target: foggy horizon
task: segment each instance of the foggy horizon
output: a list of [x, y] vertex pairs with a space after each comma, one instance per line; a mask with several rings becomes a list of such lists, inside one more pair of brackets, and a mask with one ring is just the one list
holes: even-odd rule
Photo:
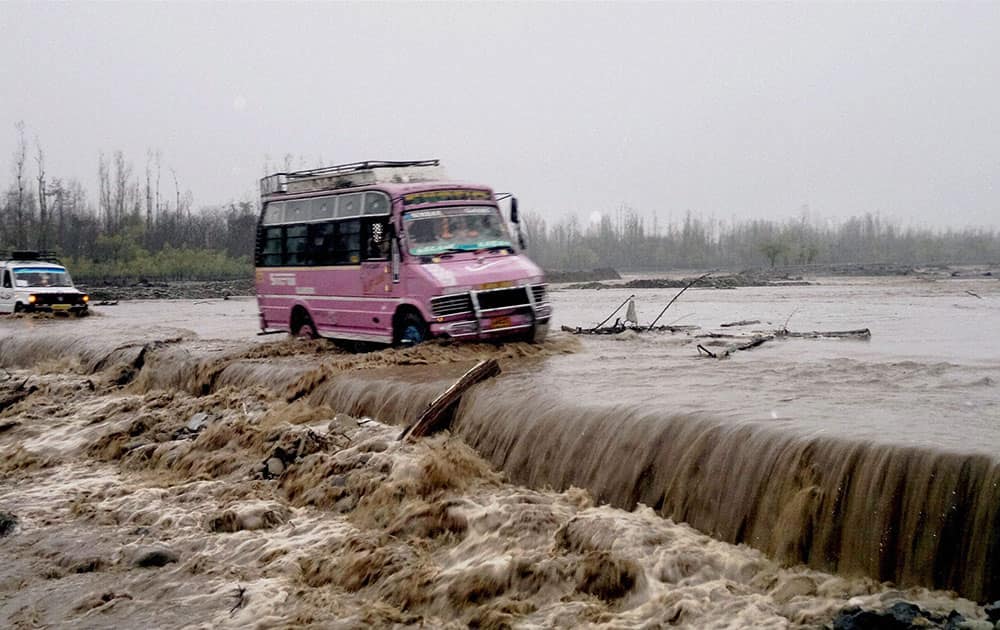
[[906, 226], [1000, 228], [1000, 85], [1000, 4], [897, 5], [649, 4], [71, 4], [5, 3], [0, 12], [0, 73], [5, 95], [0, 101], [0, 184], [9, 187], [18, 120], [26, 124], [30, 172], [34, 172], [35, 138], [44, 149], [48, 176], [79, 180], [95, 198], [98, 156], [121, 150], [137, 172], [145, 170], [147, 150], [161, 151], [163, 188], [173, 194], [172, 168], [198, 207], [254, 198], [266, 162], [279, 171], [290, 154], [293, 169], [353, 161], [440, 158], [450, 176], [518, 194], [524, 209], [555, 220], [573, 213], [584, 220], [626, 206], [644, 217], [677, 222], [688, 212], [718, 219], [787, 219], [803, 213], [834, 221], [871, 212]]

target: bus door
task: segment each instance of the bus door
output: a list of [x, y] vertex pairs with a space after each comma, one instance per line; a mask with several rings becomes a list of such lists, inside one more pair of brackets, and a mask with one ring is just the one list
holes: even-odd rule
[[363, 227], [363, 252], [361, 267], [361, 275], [363, 292], [366, 297], [392, 297], [395, 292], [393, 287], [390, 254], [390, 240], [388, 219], [377, 218], [364, 221]]
[[363, 227], [364, 247], [361, 269], [361, 283], [368, 313], [367, 326], [381, 333], [391, 333], [393, 315], [399, 293], [397, 284], [393, 283], [393, 266], [391, 256], [391, 237], [387, 216], [365, 220]]

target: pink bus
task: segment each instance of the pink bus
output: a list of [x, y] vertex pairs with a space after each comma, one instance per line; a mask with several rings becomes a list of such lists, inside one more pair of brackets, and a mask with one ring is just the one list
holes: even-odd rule
[[540, 341], [547, 332], [551, 312], [542, 271], [524, 255], [516, 199], [510, 198], [510, 219], [517, 235], [516, 246], [491, 188], [445, 180], [437, 160], [413, 162], [363, 162], [267, 176], [261, 180], [261, 210], [255, 254], [256, 284], [262, 333], [286, 331], [292, 335], [400, 345], [415, 344], [434, 337], [474, 340], [518, 338]]

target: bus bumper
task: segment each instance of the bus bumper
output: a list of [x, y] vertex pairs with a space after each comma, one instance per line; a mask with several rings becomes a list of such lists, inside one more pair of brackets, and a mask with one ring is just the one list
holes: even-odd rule
[[547, 313], [543, 316], [536, 317], [530, 313], [515, 313], [507, 315], [484, 317], [478, 320], [474, 319], [461, 320], [443, 323], [433, 323], [430, 328], [433, 336], [444, 337], [467, 340], [494, 340], [512, 337], [527, 338], [537, 342], [543, 341], [549, 329], [549, 318]]

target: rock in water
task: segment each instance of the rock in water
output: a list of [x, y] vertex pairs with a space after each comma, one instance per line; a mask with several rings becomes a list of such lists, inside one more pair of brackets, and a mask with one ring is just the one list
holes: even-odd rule
[[12, 533], [18, 523], [17, 517], [11, 513], [0, 511], [0, 538], [4, 537]]
[[179, 558], [176, 552], [164, 547], [157, 546], [140, 549], [135, 558], [133, 564], [138, 567], [161, 567], [167, 564], [178, 562]]
[[833, 625], [834, 630], [921, 630], [929, 628], [938, 628], [948, 630], [956, 630], [974, 627], [958, 612], [954, 611], [946, 618], [924, 610], [914, 604], [907, 602], [897, 602], [884, 611], [863, 610], [857, 606], [844, 609], [834, 618]]
[[200, 412], [193, 414], [185, 427], [190, 431], [197, 432], [204, 428], [208, 423], [208, 414], [204, 412]]
[[1000, 599], [991, 604], [987, 605], [984, 609], [987, 616], [988, 620], [995, 624], [1000, 622]]
[[273, 457], [268, 459], [266, 463], [268, 472], [270, 475], [276, 477], [281, 475], [285, 468], [284, 464], [278, 457]]

